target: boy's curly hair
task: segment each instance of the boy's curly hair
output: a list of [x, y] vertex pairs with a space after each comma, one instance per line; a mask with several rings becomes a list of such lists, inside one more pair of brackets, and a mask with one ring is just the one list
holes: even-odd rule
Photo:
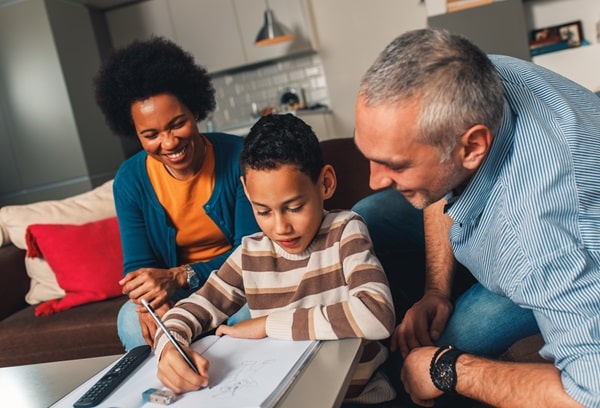
[[174, 43], [162, 37], [154, 37], [146, 41], [135, 41], [129, 45], [114, 52], [103, 64], [94, 79], [96, 101], [103, 113], [110, 129], [120, 136], [138, 139], [131, 115], [131, 106], [134, 102], [144, 100], [157, 94], [166, 93], [174, 95], [196, 115], [198, 120], [203, 120], [215, 107], [214, 89], [207, 71], [201, 66], [195, 64], [193, 56]]
[[248, 169], [259, 170], [275, 169], [286, 164], [296, 166], [298, 170], [310, 177], [313, 183], [317, 182], [324, 165], [323, 154], [318, 139], [309, 125], [294, 115], [288, 113], [263, 116], [254, 124], [245, 140], [239, 160], [244, 177]]

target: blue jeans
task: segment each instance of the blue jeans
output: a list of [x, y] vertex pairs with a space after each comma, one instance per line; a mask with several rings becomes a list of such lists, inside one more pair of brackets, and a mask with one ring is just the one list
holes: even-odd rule
[[375, 253], [380, 261], [386, 273], [393, 295], [397, 320], [400, 321], [406, 310], [422, 297], [424, 285], [425, 256], [424, 245], [423, 218], [422, 211], [415, 208], [399, 193], [391, 188], [373, 194], [362, 199], [352, 207], [353, 211], [361, 215], [367, 225]]
[[[128, 351], [137, 346], [145, 345], [146, 341], [143, 337], [136, 310], [137, 305], [130, 301], [127, 301], [119, 310], [117, 322], [118, 335], [126, 351]], [[227, 320], [227, 325], [232, 325], [240, 321], [250, 318], [250, 315], [247, 303], [237, 312]]]

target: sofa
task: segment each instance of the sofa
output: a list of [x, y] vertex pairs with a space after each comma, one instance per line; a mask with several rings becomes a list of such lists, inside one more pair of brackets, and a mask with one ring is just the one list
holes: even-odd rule
[[[125, 352], [117, 336], [116, 322], [118, 310], [127, 298], [119, 295], [71, 307], [65, 310], [43, 316], [35, 316], [36, 304], [29, 299], [29, 303], [25, 300], [30, 294], [35, 283], [25, 263], [26, 259], [21, 229], [13, 231], [13, 242], [6, 239], [0, 250], [0, 269], [5, 282], [0, 287], [0, 367], [118, 354]], [[374, 192], [369, 187], [369, 164], [356, 148], [351, 138], [323, 140], [321, 144], [326, 161], [334, 166], [338, 179], [338, 185], [335, 195], [326, 202], [326, 208], [349, 208], [359, 200]], [[69, 222], [74, 224], [89, 223], [115, 216], [111, 181], [89, 192], [63, 200], [33, 204], [37, 212], [31, 219], [35, 222]], [[538, 336], [523, 347], [517, 347], [509, 358], [534, 358], [541, 344]], [[456, 292], [460, 293], [473, 280], [468, 276], [459, 276]], [[409, 306], [398, 302], [397, 312], [400, 318], [402, 311]], [[88, 239], [95, 243], [100, 237], [93, 236]], [[0, 208], [0, 224], [2, 221], [2, 211], [10, 208]], [[59, 212], [54, 208], [61, 205], [65, 207]], [[117, 239], [113, 239], [114, 245], [120, 247]], [[422, 275], [415, 273], [415, 279]], [[23, 206], [17, 206], [18, 211]]]
[[[30, 304], [25, 299], [29, 296], [34, 282], [26, 265], [26, 251], [24, 241], [21, 236], [24, 226], [12, 235], [20, 235], [0, 248], [0, 268], [5, 280], [4, 285], [0, 286], [0, 367], [91, 357], [124, 353], [123, 348], [117, 336], [116, 319], [119, 308], [126, 300], [126, 296], [118, 296], [77, 306], [45, 316], [35, 316], [36, 303]], [[338, 176], [338, 185], [335, 195], [325, 204], [329, 208], [349, 208], [360, 199], [373, 192], [369, 187], [369, 164], [357, 150], [351, 138], [324, 140], [322, 146], [326, 161], [334, 165]], [[109, 182], [92, 191], [63, 200], [33, 204], [42, 206], [36, 210], [35, 217], [28, 217], [33, 222], [56, 223], [61, 222], [79, 224], [114, 216], [114, 203], [110, 202], [113, 185]], [[72, 214], [84, 212], [78, 218]], [[4, 218], [10, 218], [13, 214], [4, 214]], [[2, 221], [2, 209], [0, 209], [0, 224]], [[56, 206], [66, 207], [57, 211]]]

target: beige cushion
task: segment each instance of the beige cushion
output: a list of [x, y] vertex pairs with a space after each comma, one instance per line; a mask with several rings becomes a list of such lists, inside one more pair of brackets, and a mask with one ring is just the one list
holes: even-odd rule
[[25, 264], [27, 273], [31, 279], [30, 288], [25, 297], [25, 299], [28, 304], [35, 305], [49, 300], [62, 298], [65, 296], [65, 292], [59, 285], [55, 275], [45, 259], [41, 258], [33, 258], [25, 257]]
[[[0, 208], [0, 241], [3, 245], [12, 244], [21, 249], [26, 249], [25, 232], [28, 225], [33, 224], [82, 224], [111, 217], [116, 215], [112, 190], [113, 179], [93, 190], [61, 200], [52, 200], [23, 205], [13, 205]], [[30, 289], [26, 296], [26, 301], [31, 304], [35, 304], [49, 300], [63, 297], [65, 293], [58, 285], [55, 275], [44, 259], [40, 258], [26, 258], [26, 266], [27, 272], [31, 279]], [[116, 245], [121, 245], [117, 241]]]
[[0, 222], [2, 230], [6, 231], [9, 241], [4, 244], [11, 243], [22, 249], [26, 249], [25, 238], [25, 231], [28, 225], [41, 223], [52, 224], [62, 223], [67, 224], [81, 224], [111, 217], [116, 215], [112, 191], [113, 179], [93, 190], [61, 200], [53, 200], [21, 205], [13, 205], [0, 208]]

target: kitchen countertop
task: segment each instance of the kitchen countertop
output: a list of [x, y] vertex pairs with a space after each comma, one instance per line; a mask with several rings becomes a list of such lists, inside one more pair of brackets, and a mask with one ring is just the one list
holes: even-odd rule
[[[217, 127], [213, 130], [216, 132], [221, 132], [235, 134], [239, 135], [246, 136], [253, 125], [258, 119], [258, 118], [231, 125], [227, 125], [222, 127]], [[280, 114], [291, 113], [300, 117], [307, 115], [327, 114], [331, 114], [332, 110], [327, 107], [319, 107], [321, 108], [311, 109], [292, 110], [281, 112], [277, 112]]]

